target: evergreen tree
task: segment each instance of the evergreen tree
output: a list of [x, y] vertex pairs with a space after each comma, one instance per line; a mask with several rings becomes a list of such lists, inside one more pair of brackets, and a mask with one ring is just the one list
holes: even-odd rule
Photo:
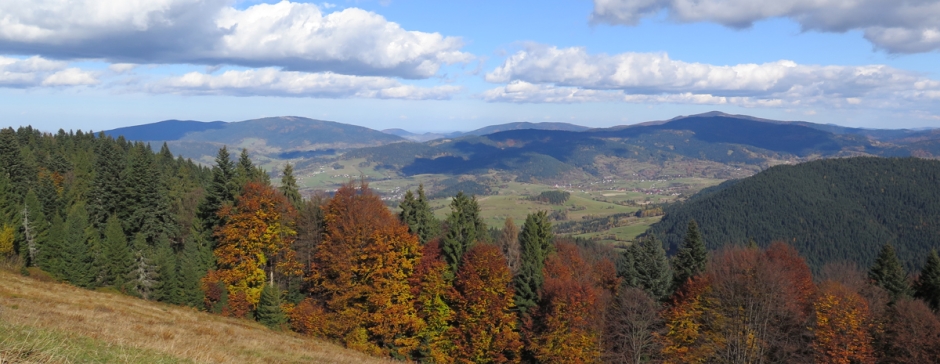
[[399, 216], [402, 221], [409, 227], [409, 231], [418, 236], [421, 243], [425, 244], [437, 235], [439, 226], [439, 221], [434, 218], [433, 214], [423, 188], [422, 183], [417, 190], [417, 198], [410, 190], [406, 192], [404, 199], [400, 205], [402, 211]]
[[203, 231], [208, 233], [211, 239], [211, 234], [215, 227], [221, 225], [221, 221], [217, 214], [223, 205], [233, 203], [239, 187], [235, 182], [235, 167], [229, 158], [227, 148], [223, 146], [219, 151], [216, 160], [216, 164], [212, 171], [212, 179], [207, 189], [205, 198], [200, 204], [197, 209], [197, 215], [204, 225]]
[[638, 242], [635, 242], [626, 248], [623, 253], [621, 253], [616, 263], [617, 275], [622, 281], [622, 285], [635, 288], [639, 287], [638, 277], [638, 273], [636, 269], [636, 261], [637, 257], [641, 256]]
[[288, 162], [283, 171], [283, 175], [281, 181], [281, 185], [279, 188], [280, 192], [286, 196], [288, 201], [297, 209], [300, 210], [303, 200], [298, 188], [297, 182], [293, 174], [293, 166]]
[[456, 273], [464, 253], [476, 242], [481, 239], [485, 239], [487, 232], [485, 225], [480, 217], [480, 209], [474, 197], [469, 197], [462, 192], [458, 192], [451, 203], [452, 212], [447, 219], [447, 233], [444, 238], [442, 247], [445, 259], [451, 269], [452, 274]]
[[124, 190], [122, 206], [123, 214], [119, 216], [125, 225], [125, 233], [132, 237], [141, 232], [150, 244], [155, 244], [156, 240], [162, 235], [170, 236], [176, 233], [176, 221], [170, 213], [165, 184], [157, 170], [152, 152], [145, 145], [138, 143], [132, 149], [128, 159], [128, 165], [124, 174]]
[[49, 225], [42, 208], [38, 197], [34, 191], [30, 190], [27, 194], [21, 213], [21, 228], [23, 239], [23, 243], [20, 248], [20, 255], [23, 257], [25, 266], [38, 266], [39, 253], [47, 242]]
[[128, 244], [126, 236], [123, 231], [121, 222], [116, 215], [112, 215], [107, 221], [104, 231], [104, 238], [102, 246], [103, 266], [101, 268], [104, 272], [102, 283], [103, 285], [115, 287], [119, 289], [123, 287], [133, 267], [133, 261]]
[[27, 192], [30, 173], [26, 162], [21, 154], [21, 146], [12, 127], [0, 130], [0, 175], [6, 176], [9, 180], [12, 192], [17, 196], [23, 196]]
[[934, 311], [940, 311], [940, 258], [936, 249], [932, 249], [928, 256], [925, 264], [921, 271], [920, 275], [917, 281], [915, 289], [915, 296], [927, 302]]
[[694, 220], [690, 220], [688, 226], [687, 233], [682, 245], [675, 257], [673, 268], [674, 272], [672, 285], [673, 290], [677, 289], [689, 279], [703, 272], [707, 262], [707, 252], [704, 241], [699, 231], [698, 225]]
[[269, 176], [259, 167], [255, 167], [249, 156], [247, 149], [242, 149], [235, 170], [235, 179], [237, 186], [241, 187], [248, 182], [253, 181], [262, 183], [266, 185], [270, 185]]
[[634, 251], [637, 255], [635, 257], [634, 264], [637, 275], [637, 282], [638, 286], [646, 291], [653, 297], [660, 300], [670, 295], [670, 290], [672, 282], [672, 274], [667, 256], [661, 242], [652, 235], [640, 241], [638, 249]]
[[892, 302], [903, 297], [909, 296], [911, 292], [906, 278], [906, 274], [895, 252], [894, 247], [890, 244], [885, 244], [883, 247], [869, 273], [869, 278], [877, 285], [887, 290], [891, 296]]
[[281, 306], [281, 302], [280, 291], [273, 284], [267, 284], [262, 291], [255, 316], [257, 321], [272, 329], [279, 330], [287, 323], [287, 317]]
[[124, 173], [124, 151], [110, 138], [100, 139], [96, 147], [96, 156], [94, 180], [89, 198], [88, 207], [92, 223], [99, 231], [103, 231], [108, 219], [113, 215], [119, 212], [125, 186], [121, 178]]
[[85, 288], [92, 288], [96, 282], [96, 272], [93, 265], [94, 260], [92, 234], [88, 220], [88, 214], [84, 205], [78, 204], [71, 209], [67, 218], [64, 239], [65, 247], [62, 258], [64, 271], [64, 278], [74, 285]]
[[543, 271], [545, 260], [552, 251], [552, 227], [544, 210], [528, 215], [519, 235], [520, 257], [520, 269], [514, 280], [515, 292], [515, 302], [520, 313], [525, 314], [529, 310], [537, 305], [544, 280]]
[[52, 218], [45, 245], [40, 249], [38, 259], [38, 266], [48, 273], [55, 277], [64, 278], [66, 269], [65, 266], [65, 255], [63, 252], [66, 246], [65, 233], [65, 222], [60, 215], [56, 214]]
[[128, 275], [126, 291], [145, 299], [151, 299], [154, 295], [155, 288], [157, 288], [158, 280], [158, 268], [153, 262], [153, 249], [147, 244], [146, 239], [142, 233], [138, 233], [133, 241], [132, 248], [134, 263], [131, 271]]
[[177, 258], [170, 244], [169, 240], [165, 235], [161, 235], [158, 240], [154, 250], [154, 264], [156, 265], [157, 279], [153, 299], [163, 302], [174, 304], [181, 304], [182, 302], [177, 274]]
[[204, 301], [204, 294], [201, 289], [200, 281], [204, 277], [207, 270], [206, 265], [201, 258], [205, 253], [200, 251], [200, 247], [204, 246], [201, 234], [191, 234], [189, 239], [185, 240], [179, 266], [179, 282], [181, 301], [182, 304], [192, 307], [200, 307]]

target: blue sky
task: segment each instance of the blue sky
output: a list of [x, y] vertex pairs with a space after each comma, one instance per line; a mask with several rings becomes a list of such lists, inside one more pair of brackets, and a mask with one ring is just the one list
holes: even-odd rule
[[374, 1], [300, 2], [201, 0], [130, 0], [117, 3], [107, 0], [9, 0], [0, 4], [0, 77], [0, 126], [32, 125], [42, 130], [72, 129], [99, 130], [171, 119], [236, 121], [266, 116], [295, 115], [360, 125], [380, 129], [398, 127], [413, 131], [469, 130], [492, 124], [519, 121], [558, 121], [596, 127], [629, 124], [715, 110], [771, 118], [877, 128], [940, 127], [940, 4], [913, 0], [861, 0], [848, 3], [832, 0], [716, 0]]

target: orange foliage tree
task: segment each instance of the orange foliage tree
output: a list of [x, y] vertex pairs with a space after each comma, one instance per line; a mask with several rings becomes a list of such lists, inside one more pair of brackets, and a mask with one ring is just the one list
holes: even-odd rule
[[510, 285], [512, 278], [504, 258], [498, 247], [487, 244], [476, 244], [464, 254], [453, 287], [448, 296], [454, 310], [454, 327], [450, 329], [448, 335], [455, 345], [453, 356], [456, 362], [465, 363], [506, 363], [519, 362], [522, 345], [519, 334], [516, 330], [516, 317], [513, 311], [513, 291]]
[[[214, 232], [219, 244], [214, 251], [219, 269], [209, 272], [203, 280], [203, 290], [207, 292], [220, 282], [226, 285], [229, 304], [232, 309], [228, 312], [235, 316], [243, 316], [257, 304], [266, 281], [274, 282], [275, 275], [288, 276], [300, 274], [300, 265], [296, 262], [292, 245], [296, 233], [293, 227], [293, 218], [295, 211], [282, 195], [268, 185], [250, 181], [244, 187], [242, 194], [233, 206], [225, 206], [218, 212], [224, 223]], [[211, 306], [213, 302], [206, 302]]]
[[667, 358], [685, 358], [679, 361], [692, 362], [750, 362], [767, 361], [798, 362], [807, 360], [806, 348], [808, 344], [802, 335], [812, 316], [814, 286], [808, 266], [793, 248], [783, 243], [774, 243], [765, 251], [749, 248], [732, 247], [717, 253], [709, 263], [704, 276], [693, 281], [692, 288], [678, 295], [672, 306], [665, 314], [667, 332], [663, 353]]
[[433, 240], [424, 246], [421, 259], [412, 278], [412, 292], [416, 297], [416, 307], [419, 317], [424, 321], [425, 325], [418, 335], [420, 341], [417, 352], [416, 359], [437, 363], [447, 363], [452, 362], [453, 344], [446, 335], [451, 328], [450, 322], [454, 315], [453, 311], [448, 305], [446, 299], [447, 292], [452, 288], [452, 283], [448, 278], [449, 267], [443, 259], [440, 240]]
[[874, 363], [875, 359], [872, 347], [872, 339], [869, 333], [869, 314], [868, 305], [860, 295], [833, 281], [827, 281], [820, 285], [818, 296], [814, 304], [815, 312], [815, 323], [812, 330], [815, 335], [812, 345], [817, 362], [841, 364], [858, 363]]
[[532, 335], [531, 340], [527, 340], [527, 350], [540, 362], [565, 363], [591, 363], [600, 361], [601, 350], [600, 343], [601, 324], [600, 317], [603, 311], [603, 296], [605, 292], [601, 286], [600, 275], [595, 275], [591, 266], [585, 261], [576, 245], [564, 241], [555, 245], [556, 252], [545, 261], [542, 299], [532, 318], [529, 329]]
[[345, 185], [323, 206], [325, 230], [323, 242], [318, 246], [310, 279], [314, 281], [315, 294], [323, 298], [328, 320], [325, 330], [328, 336], [343, 340], [348, 347], [379, 355], [390, 355], [401, 358], [408, 358], [418, 345], [417, 333], [423, 328], [423, 323], [417, 315], [409, 282], [421, 254], [419, 240], [385, 207], [380, 198], [363, 181], [358, 187], [351, 183]]
[[878, 362], [887, 363], [940, 363], [940, 318], [933, 313], [927, 303], [921, 300], [901, 299], [888, 309], [887, 319], [877, 348], [880, 357]]

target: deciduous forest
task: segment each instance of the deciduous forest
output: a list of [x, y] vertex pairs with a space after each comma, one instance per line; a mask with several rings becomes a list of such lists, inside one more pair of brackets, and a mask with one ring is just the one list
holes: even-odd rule
[[879, 245], [873, 264], [862, 267], [848, 261], [831, 260], [814, 272], [794, 247], [783, 241], [733, 244], [709, 251], [712, 237], [693, 220], [686, 220], [674, 255], [668, 256], [664, 244], [653, 234], [622, 251], [588, 241], [556, 236], [546, 212], [532, 212], [519, 227], [512, 220], [494, 232], [483, 223], [475, 196], [458, 192], [451, 201], [451, 212], [442, 222], [432, 215], [423, 187], [406, 194], [398, 209], [390, 210], [364, 181], [351, 181], [331, 195], [301, 196], [289, 165], [276, 187], [244, 151], [235, 158], [223, 147], [211, 169], [174, 156], [165, 145], [156, 153], [147, 145], [85, 132], [47, 134], [28, 128], [0, 130], [0, 256], [19, 263], [23, 275], [46, 275], [87, 289], [102, 289], [260, 322], [275, 330], [289, 330], [327, 339], [376, 356], [433, 363], [591, 363], [595, 362], [740, 363], [940, 363], [940, 258], [935, 250], [922, 257], [917, 270], [906, 269], [891, 244]]

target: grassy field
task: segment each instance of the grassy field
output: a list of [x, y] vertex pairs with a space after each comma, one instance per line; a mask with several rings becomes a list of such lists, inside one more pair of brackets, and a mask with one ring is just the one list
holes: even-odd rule
[[375, 363], [388, 362], [329, 343], [289, 333], [275, 332], [251, 321], [221, 317], [186, 308], [147, 301], [114, 293], [89, 291], [64, 284], [27, 277], [0, 269], [0, 363], [98, 363], [121, 362], [150, 363]]

